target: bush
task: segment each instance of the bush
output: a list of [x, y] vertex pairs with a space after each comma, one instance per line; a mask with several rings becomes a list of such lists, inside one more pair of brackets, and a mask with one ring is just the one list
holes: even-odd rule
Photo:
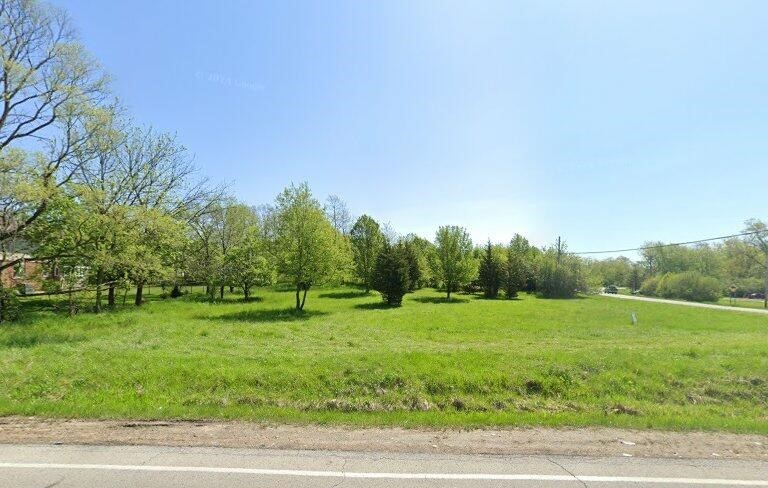
[[586, 286], [583, 279], [581, 262], [579, 258], [575, 256], [566, 254], [562, 254], [558, 262], [557, 255], [553, 252], [549, 252], [541, 256], [539, 261], [538, 272], [536, 279], [536, 287], [540, 295], [546, 298], [572, 298], [580, 291], [584, 290]]
[[643, 295], [652, 296], [656, 296], [659, 283], [660, 277], [656, 276], [651, 276], [643, 282], [640, 288], [640, 293]]
[[[695, 270], [681, 273], [668, 273], [660, 277], [656, 277], [648, 280], [643, 284], [642, 292], [665, 298], [672, 298], [693, 301], [716, 301], [721, 295], [722, 285], [717, 279], [703, 275]], [[650, 294], [651, 286], [646, 287], [646, 284], [653, 285], [652, 279], [655, 280], [655, 290]]]
[[377, 258], [373, 274], [373, 289], [380, 292], [384, 301], [391, 306], [401, 306], [403, 295], [411, 289], [410, 268], [410, 264], [404, 244], [400, 244], [393, 246], [386, 243]]
[[[735, 282], [736, 288], [735, 296], [740, 297], [744, 297], [753, 293], [763, 293], [765, 289], [764, 280], [757, 278], [745, 278]], [[730, 284], [726, 284], [723, 291], [725, 295], [730, 295]]]
[[6, 288], [0, 288], [0, 323], [14, 321], [19, 319], [21, 315], [20, 301], [15, 290]]

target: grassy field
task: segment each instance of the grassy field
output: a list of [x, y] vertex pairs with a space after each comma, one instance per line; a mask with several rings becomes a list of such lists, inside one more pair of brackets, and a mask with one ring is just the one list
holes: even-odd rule
[[716, 303], [720, 305], [732, 306], [736, 307], [751, 308], [764, 309], [764, 304], [763, 300], [755, 299], [737, 298], [732, 300], [728, 298], [720, 298]]
[[[176, 300], [154, 300], [139, 309], [129, 308], [101, 315], [83, 314], [69, 320], [47, 309], [47, 298], [29, 301], [26, 322], [0, 327], [0, 414], [101, 418], [204, 418], [381, 425], [464, 427], [490, 425], [600, 425], [768, 433], [768, 316], [593, 297], [568, 300], [547, 300], [526, 296], [514, 301], [488, 300], [460, 295], [449, 304], [433, 289], [407, 295], [402, 309], [383, 309], [376, 295], [365, 295], [353, 288], [311, 290], [304, 313], [291, 312], [292, 292], [275, 289], [258, 290], [258, 301], [208, 304], [195, 294]], [[630, 311], [638, 312], [639, 325], [630, 325]]]

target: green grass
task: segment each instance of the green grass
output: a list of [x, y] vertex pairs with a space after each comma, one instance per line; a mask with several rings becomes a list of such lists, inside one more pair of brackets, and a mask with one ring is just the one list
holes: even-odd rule
[[[93, 418], [127, 418], [242, 419], [277, 422], [456, 427], [530, 425], [574, 426], [599, 425], [668, 429], [701, 429], [768, 434], [768, 316], [594, 297], [566, 300], [547, 300], [526, 296], [514, 301], [486, 300], [460, 294], [449, 304], [433, 289], [406, 296], [402, 309], [383, 308], [377, 295], [365, 295], [352, 288], [311, 290], [304, 314], [291, 311], [293, 294], [277, 289], [257, 290], [258, 301], [209, 304], [194, 295], [175, 300], [154, 300], [139, 309], [129, 308], [100, 315], [82, 314], [70, 320], [49, 310], [47, 299], [29, 300], [26, 322], [0, 326], [0, 414]], [[638, 312], [639, 326], [630, 325], [630, 311]]]
[[755, 308], [762, 309], [764, 308], [764, 304], [763, 300], [754, 299], [736, 298], [732, 300], [728, 298], [720, 298], [716, 303], [720, 305], [748, 308]]

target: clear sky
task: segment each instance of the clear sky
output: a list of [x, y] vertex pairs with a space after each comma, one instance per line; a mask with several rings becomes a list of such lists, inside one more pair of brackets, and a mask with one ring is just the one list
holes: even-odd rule
[[268, 202], [289, 182], [308, 181], [317, 197], [338, 193], [356, 214], [367, 213], [402, 233], [415, 232], [431, 238], [439, 224], [465, 225], [476, 241], [508, 239], [517, 231], [541, 246], [562, 235], [574, 251], [628, 247], [650, 240], [680, 241], [738, 232], [747, 217], [768, 218], [766, 191], [768, 129], [768, 2], [731, 0], [619, 1], [316, 1], [127, 1], [53, 0], [70, 12], [86, 45], [114, 77], [114, 87], [137, 121], [174, 133], [194, 154], [203, 174], [227, 184], [240, 199], [253, 204]]

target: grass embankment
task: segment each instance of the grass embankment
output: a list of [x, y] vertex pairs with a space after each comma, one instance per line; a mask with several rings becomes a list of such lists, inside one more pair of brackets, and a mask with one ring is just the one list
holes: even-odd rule
[[[511, 301], [460, 296], [449, 304], [433, 289], [407, 295], [402, 309], [382, 309], [378, 296], [347, 288], [310, 291], [304, 314], [289, 310], [294, 298], [290, 291], [258, 290], [259, 301], [209, 304], [192, 296], [175, 300], [155, 300], [138, 309], [129, 308], [101, 315], [83, 314], [69, 320], [44, 308], [29, 311], [25, 322], [0, 327], [0, 414], [12, 414], [92, 418], [205, 418], [407, 426], [552, 425], [600, 425], [768, 433], [768, 317], [731, 312], [593, 297], [568, 300], [545, 300], [527, 296]], [[629, 311], [638, 312], [639, 326], [630, 325]], [[26, 303], [32, 309], [47, 302], [43, 299]]]

